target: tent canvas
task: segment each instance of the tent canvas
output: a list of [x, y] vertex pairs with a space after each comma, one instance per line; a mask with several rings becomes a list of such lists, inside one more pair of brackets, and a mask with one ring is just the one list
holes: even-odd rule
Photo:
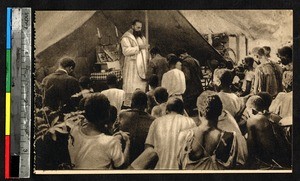
[[[149, 26], [149, 42], [151, 47], [157, 46], [161, 48], [163, 56], [173, 52], [179, 48], [185, 48], [194, 57], [203, 63], [208, 59], [216, 59], [220, 61], [225, 60], [208, 43], [200, 34], [224, 32], [234, 34], [242, 34], [253, 40], [252, 45], [260, 45], [256, 42], [268, 42], [269, 44], [278, 46], [285, 41], [292, 40], [292, 11], [286, 10], [228, 10], [224, 11], [212, 10], [148, 10]], [[97, 11], [36, 11], [35, 34], [35, 50], [36, 66], [37, 70], [43, 69], [39, 79], [54, 71], [57, 65], [57, 60], [64, 56], [68, 56], [72, 57], [77, 61], [84, 61], [78, 64], [84, 65], [84, 67], [77, 66], [75, 70], [78, 76], [87, 75], [93, 71], [93, 65], [96, 60], [95, 48], [98, 44], [97, 33], [97, 27], [103, 36], [102, 41], [107, 42], [115, 43], [119, 42], [115, 34], [115, 25], [117, 28], [120, 36], [129, 29], [133, 19], [139, 19], [144, 21], [145, 16], [145, 10], [101, 10]]]
[[[57, 64], [57, 60], [64, 56], [77, 57], [86, 57], [87, 61], [86, 68], [93, 72], [92, 67], [96, 60], [95, 48], [98, 43], [97, 35], [97, 27], [103, 36], [103, 41], [114, 43], [119, 41], [115, 34], [115, 26], [119, 29], [119, 37], [130, 28], [132, 19], [139, 19], [144, 21], [145, 11], [141, 10], [134, 11], [122, 10], [103, 10], [101, 11], [77, 11], [73, 12], [67, 11], [57, 11], [53, 12], [45, 11], [38, 11], [36, 14], [36, 21], [35, 25], [36, 31], [35, 44], [36, 48], [35, 52], [36, 60], [38, 64], [37, 68], [48, 66], [49, 72], [53, 72]], [[220, 61], [224, 60], [208, 43], [194, 27], [184, 18], [179, 11], [172, 10], [168, 11], [154, 10], [148, 10], [149, 24], [149, 42], [151, 47], [158, 46], [162, 50], [162, 54], [165, 56], [169, 53], [173, 53], [180, 48], [185, 48], [190, 54], [203, 63], [208, 59], [216, 59]]]

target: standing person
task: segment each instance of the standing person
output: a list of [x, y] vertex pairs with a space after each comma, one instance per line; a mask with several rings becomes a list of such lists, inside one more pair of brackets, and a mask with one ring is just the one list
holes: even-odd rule
[[285, 46], [283, 47], [279, 49], [278, 48], [278, 52], [277, 55], [279, 59], [280, 57], [280, 61], [283, 67], [283, 71], [293, 71], [293, 61], [292, 57], [293, 51], [292, 53], [292, 48], [288, 46]]
[[162, 83], [161, 87], [162, 87], [166, 88], [170, 97], [177, 97], [181, 99], [182, 99], [182, 96], [186, 89], [186, 85], [184, 73], [180, 70], [182, 70], [182, 64], [180, 60], [180, 59], [175, 56], [171, 56], [169, 62], [168, 60], [170, 70], [164, 74], [162, 79]]
[[123, 70], [123, 89], [125, 93], [130, 95], [138, 88], [144, 91], [146, 90], [146, 84], [147, 58], [147, 54], [146, 49], [148, 45], [146, 43], [146, 39], [143, 35], [141, 29], [142, 31], [142, 22], [139, 20], [133, 20], [130, 30], [124, 33], [124, 34], [121, 38], [121, 42], [122, 52], [125, 57], [124, 61]]
[[[124, 164], [127, 165], [129, 156], [130, 140], [128, 134], [123, 132], [119, 132], [119, 134], [115, 136], [109, 136], [107, 128], [105, 126], [110, 118], [110, 105], [109, 101], [106, 96], [102, 94], [97, 93], [91, 95], [86, 98], [84, 105], [86, 124], [81, 124], [75, 125], [71, 127], [70, 136], [68, 146], [71, 162], [75, 165], [74, 169], [111, 169], [120, 167]], [[125, 141], [125, 147], [124, 152], [122, 151], [121, 138]]]
[[133, 93], [131, 104], [131, 109], [125, 110], [120, 112], [118, 120], [115, 125], [116, 130], [120, 130], [125, 132], [129, 132], [130, 134], [131, 145], [129, 157], [130, 163], [136, 159], [144, 150], [144, 144], [151, 124], [155, 118], [146, 112], [145, 113], [145, 109], [147, 106], [147, 97], [145, 93], [139, 90], [138, 90]]
[[161, 54], [160, 49], [156, 47], [155, 47], [150, 50], [150, 54], [152, 58], [149, 62], [149, 64], [147, 68], [147, 78], [148, 80], [150, 76], [154, 74], [158, 76], [158, 86], [161, 86], [161, 82], [163, 74], [167, 72], [169, 70], [168, 65], [168, 63], [165, 57], [162, 57]]
[[263, 46], [262, 48], [263, 48], [266, 54], [266, 57], [268, 58], [272, 57], [270, 55], [271, 51], [271, 47], [267, 46]]
[[241, 96], [245, 96], [251, 93], [253, 86], [255, 75], [254, 69], [253, 67], [254, 59], [251, 57], [246, 57], [244, 60], [244, 65], [246, 70], [245, 71], [245, 76], [242, 85], [242, 90], [243, 92], [239, 95]]
[[73, 73], [75, 66], [75, 62], [73, 59], [69, 58], [64, 58], [59, 61], [59, 66], [57, 70], [43, 79], [42, 83], [45, 93], [45, 95], [43, 105], [49, 107], [51, 110], [55, 111], [60, 109], [64, 112], [69, 112], [75, 110], [71, 102], [71, 96], [81, 91], [79, 85], [78, 80], [70, 75], [71, 74]]
[[282, 82], [282, 69], [277, 65], [270, 60], [269, 60], [265, 51], [262, 47], [258, 51], [258, 57], [261, 63], [260, 65], [256, 67], [255, 72], [254, 88], [253, 92], [255, 95], [259, 92], [267, 92], [273, 97], [275, 97], [282, 89], [281, 80]]
[[178, 98], [170, 98], [167, 103], [167, 115], [161, 117], [154, 120], [150, 127], [148, 135], [145, 143], [146, 147], [153, 147], [158, 155], [159, 159], [156, 165], [155, 169], [178, 169], [178, 165], [177, 156], [181, 145], [178, 141], [178, 136], [181, 131], [192, 128], [196, 126], [195, 122], [190, 117], [183, 116], [184, 110], [184, 106], [182, 100]]
[[199, 61], [189, 55], [185, 49], [181, 49], [177, 51], [177, 56], [182, 59], [182, 70], [185, 76], [186, 82], [186, 89], [183, 96], [184, 106], [185, 104], [185, 109], [189, 115], [193, 115], [197, 114], [196, 107], [196, 102], [198, 97], [203, 91], [201, 80], [203, 77], [201, 69], [201, 66]]
[[258, 49], [259, 51], [260, 47], [254, 47], [251, 52], [251, 54], [250, 52], [251, 56], [254, 60], [254, 65], [253, 63], [254, 70], [258, 65], [262, 64], [261, 63], [258, 57], [259, 57], [258, 53]]
[[105, 90], [100, 93], [104, 94], [109, 100], [111, 105], [115, 107], [117, 110], [117, 115], [121, 110], [121, 108], [125, 100], [125, 92], [122, 90], [117, 88], [117, 76], [114, 74], [110, 74], [108, 75], [107, 76], [107, 84], [109, 88], [108, 90]]

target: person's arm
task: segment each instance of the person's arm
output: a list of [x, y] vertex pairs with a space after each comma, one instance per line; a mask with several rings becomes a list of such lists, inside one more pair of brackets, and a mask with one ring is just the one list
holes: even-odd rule
[[[129, 152], [130, 146], [130, 141], [129, 134], [128, 132], [124, 132], [120, 131], [113, 136], [118, 139], [119, 143], [118, 144], [114, 143], [112, 144], [114, 144], [110, 151], [111, 151], [112, 159], [115, 168], [117, 168], [122, 169], [127, 167], [129, 164], [130, 156]], [[121, 142], [124, 141], [125, 141], [125, 147], [123, 153], [122, 151], [122, 147]]]
[[182, 65], [182, 72], [184, 73], [185, 77], [186, 80], [190, 80], [191, 78], [191, 74], [188, 66], [187, 63], [183, 62]]
[[124, 152], [124, 162], [123, 166], [125, 166], [125, 167], [129, 165], [130, 163], [129, 164], [130, 156], [129, 152], [130, 148], [130, 140], [129, 133], [125, 132], [121, 132], [123, 140], [125, 141], [125, 148], [123, 154]]
[[125, 57], [126, 56], [131, 56], [135, 55], [139, 53], [140, 49], [138, 45], [134, 46], [131, 46], [130, 39], [126, 37], [123, 37], [121, 41], [122, 51]]
[[149, 169], [154, 169], [155, 166], [158, 160], [158, 156], [153, 147], [148, 147], [148, 148], [144, 150], [145, 151], [140, 154], [131, 164], [128, 169], [142, 170]]
[[161, 110], [160, 112], [161, 108], [160, 110], [159, 108], [155, 106], [155, 108], [154, 106], [151, 112], [151, 116], [156, 117], [154, 118], [158, 118], [161, 114]]
[[149, 148], [150, 147], [154, 148], [154, 144], [155, 140], [154, 141], [155, 137], [154, 139], [155, 135], [155, 128], [156, 124], [155, 119], [150, 126], [149, 131], [147, 137], [145, 141], [145, 149]]
[[262, 78], [262, 74], [260, 70], [258, 69], [260, 68], [256, 68], [255, 73], [254, 83], [254, 87], [253, 92], [255, 96], [260, 90], [259, 90], [261, 85], [261, 81], [263, 77]]
[[149, 79], [151, 75], [155, 74], [155, 66], [153, 62], [149, 62], [149, 64], [147, 68], [146, 79], [148, 80]]
[[251, 166], [255, 160], [255, 142], [257, 141], [256, 138], [256, 128], [254, 124], [252, 119], [250, 117], [247, 121], [247, 139], [248, 155], [248, 161], [247, 165]]

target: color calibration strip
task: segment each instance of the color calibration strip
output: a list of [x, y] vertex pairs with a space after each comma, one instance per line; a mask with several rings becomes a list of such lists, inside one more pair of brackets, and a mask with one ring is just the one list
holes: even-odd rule
[[10, 158], [11, 152], [10, 154], [10, 149], [11, 143], [10, 145], [11, 140], [10, 136], [11, 112], [11, 32], [12, 12], [12, 8], [7, 8], [7, 12], [6, 33], [6, 88], [5, 109], [5, 158], [5, 179], [9, 179], [11, 171], [10, 168], [11, 167], [10, 162], [11, 162]]

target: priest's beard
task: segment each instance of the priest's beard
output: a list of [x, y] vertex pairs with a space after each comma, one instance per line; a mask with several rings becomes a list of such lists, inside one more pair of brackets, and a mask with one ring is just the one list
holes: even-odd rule
[[133, 34], [135, 37], [139, 37], [142, 38], [142, 36], [143, 36], [141, 31], [137, 31], [133, 30]]

